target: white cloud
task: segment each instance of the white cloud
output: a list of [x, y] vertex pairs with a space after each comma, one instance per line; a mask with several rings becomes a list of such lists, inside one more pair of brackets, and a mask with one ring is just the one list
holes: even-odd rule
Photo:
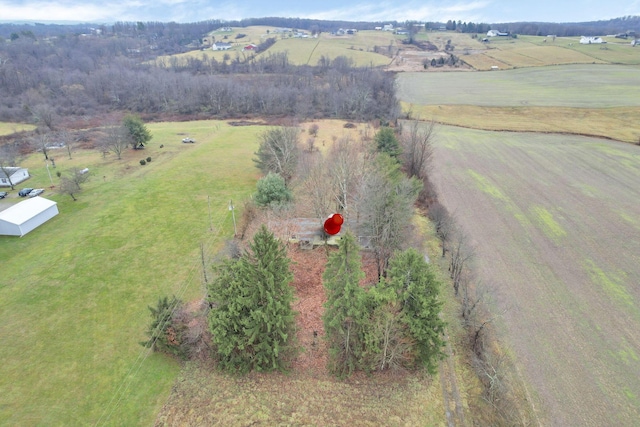
[[324, 11], [293, 14], [303, 18], [357, 21], [402, 21], [409, 20], [432, 21], [445, 21], [451, 19], [467, 21], [476, 21], [482, 19], [481, 11], [489, 5], [490, 1], [479, 1], [461, 2], [450, 5], [444, 5], [440, 2], [407, 2], [401, 3], [388, 1], [383, 3], [363, 3]]
[[89, 3], [57, 3], [37, 1], [20, 4], [14, 2], [0, 1], [1, 16], [3, 20], [22, 20], [45, 21], [79, 21], [84, 20], [88, 21], [103, 20], [109, 16], [115, 16], [123, 11], [116, 5], [112, 5], [108, 7]]

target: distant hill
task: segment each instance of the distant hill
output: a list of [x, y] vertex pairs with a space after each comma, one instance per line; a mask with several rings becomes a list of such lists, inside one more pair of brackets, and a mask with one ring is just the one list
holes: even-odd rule
[[517, 22], [494, 24], [490, 25], [493, 29], [519, 34], [544, 36], [552, 34], [559, 36], [591, 36], [635, 32], [635, 34], [640, 34], [640, 16], [628, 16], [607, 20], [586, 22], [570, 23]]
[[[351, 28], [361, 30], [372, 29], [383, 24], [393, 24], [396, 28], [406, 23], [394, 21], [376, 22], [267, 17], [228, 21], [214, 19], [190, 23], [133, 22], [72, 24], [27, 22], [13, 23], [0, 23], [0, 38], [9, 38], [12, 34], [42, 37], [66, 34], [89, 34], [97, 28], [105, 32], [121, 32], [122, 28], [130, 27], [137, 28], [141, 25], [147, 28], [157, 28], [168, 29], [175, 34], [181, 34], [181, 40], [187, 43], [208, 32], [224, 26], [237, 27], [260, 26], [286, 27], [303, 30], [328, 32], [343, 28]], [[454, 29], [460, 32], [485, 32], [488, 28], [517, 34], [530, 35], [586, 36], [634, 32], [640, 35], [640, 16], [627, 16], [603, 21], [558, 23], [546, 22], [477, 23], [454, 21], [445, 23], [427, 22], [427, 28], [438, 28], [443, 25], [450, 30]]]

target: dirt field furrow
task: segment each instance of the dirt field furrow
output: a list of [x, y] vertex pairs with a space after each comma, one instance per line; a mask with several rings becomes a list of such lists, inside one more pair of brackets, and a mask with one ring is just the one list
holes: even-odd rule
[[443, 127], [436, 152], [436, 182], [442, 200], [476, 244], [478, 274], [483, 282], [491, 287], [496, 310], [504, 313], [500, 326], [513, 349], [525, 380], [530, 386], [542, 425], [572, 426], [637, 425], [640, 415], [640, 210], [640, 147], [575, 136], [483, 132]]

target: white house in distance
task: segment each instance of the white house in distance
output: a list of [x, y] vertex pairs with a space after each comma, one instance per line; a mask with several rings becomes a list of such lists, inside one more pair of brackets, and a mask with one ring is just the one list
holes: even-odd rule
[[509, 34], [495, 30], [489, 30], [487, 33], [487, 37], [506, 36], [510, 35]]
[[0, 212], [0, 235], [19, 236], [21, 237], [44, 223], [58, 214], [57, 203], [48, 199], [40, 197], [33, 197], [12, 206], [5, 210]]
[[231, 43], [221, 42], [214, 42], [212, 46], [212, 50], [216, 51], [221, 50], [227, 50], [231, 49], [232, 46]]
[[600, 44], [605, 43], [601, 37], [591, 37], [581, 36], [580, 43], [583, 44]]
[[[26, 168], [16, 167], [5, 167], [0, 169], [0, 187], [10, 187], [12, 182], [15, 186], [16, 185], [29, 178], [30, 176]], [[11, 181], [10, 184], [9, 177]]]

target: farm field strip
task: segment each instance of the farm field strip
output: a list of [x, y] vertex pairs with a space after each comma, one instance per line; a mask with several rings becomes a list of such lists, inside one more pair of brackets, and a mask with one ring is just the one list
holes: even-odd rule
[[640, 405], [640, 378], [628, 374], [640, 370], [640, 290], [635, 285], [640, 282], [640, 224], [635, 218], [640, 218], [640, 188], [640, 151], [635, 146], [576, 136], [489, 132], [442, 127], [435, 154], [437, 161], [435, 183], [444, 202], [471, 237], [477, 248], [477, 267], [481, 281], [493, 288], [496, 310], [505, 312], [499, 325], [507, 335], [526, 380], [532, 386], [544, 425], [635, 425]]
[[640, 106], [640, 69], [633, 66], [607, 65], [568, 65], [562, 66], [541, 67], [491, 72], [463, 73], [402, 73], [397, 77], [399, 98], [405, 102], [420, 105], [468, 105], [501, 107], [514, 106], [566, 107], [583, 108], [602, 108], [632, 106]]
[[[47, 190], [43, 196], [57, 200], [60, 214], [44, 225], [21, 238], [0, 236], [0, 258], [2, 262], [2, 280], [0, 284], [0, 360], [0, 419], [11, 425], [66, 425], [93, 424], [100, 420], [109, 424], [129, 425], [150, 424], [168, 394], [179, 368], [175, 361], [154, 353], [138, 366], [136, 361], [145, 351], [137, 342], [144, 340], [149, 318], [148, 305], [154, 305], [160, 296], [181, 292], [185, 300], [201, 297], [200, 245], [204, 243], [209, 255], [233, 229], [227, 207], [229, 199], [242, 200], [255, 188], [256, 173], [251, 160], [259, 127], [231, 128], [218, 122], [191, 122], [148, 124], [154, 138], [143, 152], [127, 150], [119, 162], [113, 155], [103, 160], [98, 152], [76, 150], [71, 161], [64, 155], [56, 156], [57, 169], [64, 171], [73, 166], [90, 168], [92, 176], [76, 202]], [[23, 163], [34, 173], [28, 185], [48, 187], [48, 181], [41, 154], [34, 154]], [[198, 142], [192, 145], [180, 143], [186, 132]], [[142, 167], [137, 160], [151, 156], [153, 161]], [[210, 197], [212, 220], [208, 218], [208, 197]]]
[[416, 105], [403, 102], [402, 107], [404, 112], [410, 112], [412, 118], [423, 120], [433, 120], [439, 123], [476, 129], [496, 131], [535, 132], [552, 133], [567, 133], [608, 138], [626, 142], [637, 143], [640, 136], [640, 107], [625, 107], [592, 109], [561, 107], [494, 107], [463, 105]]

